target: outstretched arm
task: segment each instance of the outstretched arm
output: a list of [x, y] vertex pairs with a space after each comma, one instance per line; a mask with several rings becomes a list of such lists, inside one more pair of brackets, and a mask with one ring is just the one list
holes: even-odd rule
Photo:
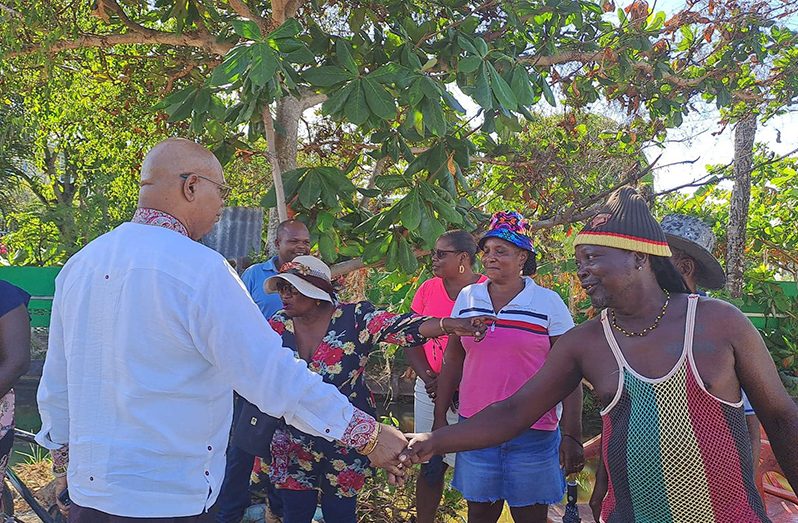
[[434, 411], [434, 419], [433, 430], [447, 425], [446, 417], [446, 413], [450, 406], [455, 392], [461, 380], [465, 354], [460, 338], [456, 336], [450, 336], [444, 354], [444, 361], [438, 381], [438, 388]]
[[740, 311], [730, 305], [725, 305], [722, 314], [727, 317], [723, 323], [729, 331], [734, 349], [735, 368], [738, 378], [766, 432], [776, 458], [792, 488], [798, 493], [798, 447], [795, 443], [798, 439], [798, 407], [785, 390], [772, 359], [758, 331]]
[[573, 342], [577, 337], [565, 334], [552, 350], [547, 361], [538, 373], [510, 398], [493, 404], [467, 420], [456, 425], [442, 428], [430, 434], [415, 434], [408, 448], [408, 452], [415, 463], [426, 461], [433, 455], [489, 447], [510, 440], [529, 427], [544, 414], [574, 391], [583, 376], [577, 360], [578, 348]]

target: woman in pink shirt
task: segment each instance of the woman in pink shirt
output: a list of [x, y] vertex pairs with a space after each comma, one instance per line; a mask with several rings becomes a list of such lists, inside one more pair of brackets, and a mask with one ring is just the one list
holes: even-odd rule
[[[494, 215], [489, 229], [479, 242], [484, 270], [489, 280], [465, 287], [458, 296], [451, 313], [453, 317], [465, 318], [477, 315], [493, 314], [496, 319], [480, 346], [455, 336], [449, 336], [444, 363], [438, 383], [434, 430], [447, 424], [446, 407], [459, 383], [460, 398], [459, 413], [461, 419], [469, 418], [491, 404], [511, 396], [542, 367], [556, 339], [573, 326], [572, 318], [564, 302], [556, 292], [537, 285], [531, 277], [536, 271], [536, 257], [526, 220], [518, 212], [499, 212]], [[563, 474], [581, 470], [583, 459], [581, 440], [581, 385], [563, 403], [562, 408], [552, 409], [532, 425], [529, 430], [510, 441], [494, 447], [457, 453], [453, 485], [468, 502], [468, 519], [470, 523], [495, 523], [500, 516], [506, 500], [516, 523], [546, 523], [548, 505], [561, 501], [565, 488]]]
[[[415, 314], [438, 317], [450, 316], [457, 296], [464, 287], [485, 280], [485, 276], [474, 273], [472, 268], [476, 261], [477, 244], [470, 234], [461, 230], [454, 230], [445, 233], [439, 237], [432, 253], [432, 269], [434, 277], [422, 283], [416, 292], [411, 307]], [[415, 390], [414, 413], [415, 433], [432, 431], [434, 406], [437, 386], [437, 377], [441, 370], [447, 337], [440, 337], [429, 341], [422, 346], [406, 349], [407, 356], [417, 375]], [[445, 457], [437, 456], [421, 467], [421, 474], [416, 485], [417, 523], [433, 523], [443, 490], [445, 471], [449, 465], [454, 465], [454, 454]], [[457, 414], [449, 407], [446, 415], [450, 423], [457, 423]]]

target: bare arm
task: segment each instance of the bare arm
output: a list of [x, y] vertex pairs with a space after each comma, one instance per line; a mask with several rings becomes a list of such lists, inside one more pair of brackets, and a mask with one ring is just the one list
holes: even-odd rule
[[417, 376], [423, 380], [425, 384], [429, 385], [430, 381], [434, 379], [435, 375], [427, 360], [423, 346], [413, 346], [405, 349], [405, 354], [410, 364]]
[[444, 361], [441, 372], [438, 378], [438, 386], [437, 395], [434, 412], [435, 418], [434, 429], [447, 425], [446, 418], [446, 413], [451, 403], [455, 392], [461, 380], [465, 353], [460, 338], [456, 336], [449, 336], [447, 346], [444, 353]]
[[30, 321], [25, 305], [21, 305], [0, 317], [0, 396], [5, 395], [22, 375], [29, 370], [30, 362]]
[[[494, 446], [511, 439], [529, 427], [544, 414], [574, 391], [583, 376], [577, 360], [578, 347], [573, 341], [579, 337], [565, 334], [553, 349], [541, 370], [510, 398], [493, 404], [484, 409], [474, 416], [456, 425], [442, 428], [431, 434], [416, 435], [411, 442], [409, 449], [414, 462], [427, 461], [431, 455]], [[443, 383], [439, 383], [439, 391], [442, 395]], [[436, 405], [436, 415], [441, 404]]]
[[775, 456], [792, 488], [798, 493], [798, 448], [795, 444], [798, 439], [798, 407], [784, 389], [773, 361], [758, 331], [740, 311], [729, 305], [725, 305], [719, 315], [726, 316], [721, 318], [731, 337], [735, 359], [735, 369], [737, 376], [768, 436]]

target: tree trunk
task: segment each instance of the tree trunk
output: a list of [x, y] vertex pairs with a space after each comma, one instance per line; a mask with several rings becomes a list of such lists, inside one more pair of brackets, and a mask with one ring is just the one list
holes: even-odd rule
[[742, 293], [745, 259], [746, 231], [750, 200], [751, 176], [753, 161], [753, 149], [757, 124], [757, 119], [755, 113], [745, 117], [737, 123], [734, 133], [734, 183], [729, 212], [729, 223], [727, 233], [727, 251], [726, 256], [727, 288], [732, 297], [739, 298]]

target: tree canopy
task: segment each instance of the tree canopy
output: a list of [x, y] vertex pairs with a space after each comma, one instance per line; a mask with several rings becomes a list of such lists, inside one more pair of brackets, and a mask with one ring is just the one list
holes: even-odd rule
[[[16, 0], [0, 7], [3, 79], [30, 73], [42, 81], [61, 70], [106, 75], [110, 84], [142, 85], [141, 95], [167, 116], [173, 132], [189, 133], [212, 145], [223, 162], [236, 155], [267, 158], [276, 185], [263, 204], [289, 208], [317, 230], [320, 253], [329, 261], [361, 256], [368, 262], [387, 256], [388, 267], [415, 268], [414, 248], [428, 248], [439, 232], [456, 225], [474, 229], [482, 218], [480, 204], [495, 195], [493, 166], [534, 165], [539, 176], [523, 179], [531, 201], [540, 202], [541, 179], [553, 178], [573, 190], [547, 205], [528, 205], [524, 209], [541, 229], [567, 224], [586, 215], [606, 188], [572, 172], [563, 177], [549, 171], [541, 152], [515, 151], [516, 138], [541, 104], [564, 107], [563, 127], [569, 132], [584, 132], [584, 110], [599, 100], [612, 103], [627, 114], [623, 127], [614, 129], [616, 149], [625, 146], [633, 156], [641, 143], [660, 139], [701, 101], [715, 102], [730, 121], [753, 110], [766, 117], [790, 106], [797, 90], [796, 34], [778, 21], [793, 14], [794, 5], [782, 2], [697, 1], [669, 17], [641, 0], [617, 7], [612, 0], [418, 1], [338, 2], [211, 0], [95, 0], [93, 6], [61, 0], [29, 3]], [[646, 172], [644, 162], [632, 169], [615, 173], [611, 185], [634, 181]], [[302, 113], [321, 104], [313, 114]]]

